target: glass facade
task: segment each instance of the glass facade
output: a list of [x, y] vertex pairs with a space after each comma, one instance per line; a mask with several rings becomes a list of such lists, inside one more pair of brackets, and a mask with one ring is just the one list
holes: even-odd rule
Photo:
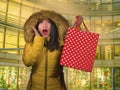
[[33, 13], [42, 9], [49, 9], [54, 10], [60, 13], [68, 19], [71, 26], [73, 25], [75, 20], [75, 16], [78, 15], [82, 14], [83, 17], [86, 24], [87, 25], [90, 32], [95, 32], [100, 34], [100, 37], [98, 46], [96, 52], [94, 67], [92, 72], [90, 73], [65, 67], [64, 66], [65, 79], [68, 90], [120, 90], [120, 9], [120, 1], [118, 0], [54, 0], [54, 3], [49, 0], [0, 0], [0, 88], [7, 88], [10, 90], [25, 90], [26, 85], [29, 78], [30, 68], [25, 67], [22, 62], [21, 57], [23, 50], [25, 42], [24, 43], [23, 26], [27, 18]]
[[28, 72], [27, 68], [20, 67], [18, 68], [19, 67], [9, 66], [0, 66], [0, 88], [8, 88], [10, 90], [16, 90], [18, 87], [18, 90], [21, 89], [19, 90], [24, 90], [27, 84], [28, 78], [27, 79], [28, 75], [27, 77], [28, 73]]

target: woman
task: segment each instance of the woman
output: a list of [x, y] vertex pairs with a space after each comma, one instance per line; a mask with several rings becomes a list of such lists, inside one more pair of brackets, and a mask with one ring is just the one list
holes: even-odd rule
[[23, 54], [23, 61], [26, 66], [32, 66], [31, 74], [29, 82], [27, 88], [27, 90], [66, 90], [65, 82], [64, 79], [63, 68], [59, 63], [62, 50], [63, 43], [66, 31], [68, 27], [68, 23], [66, 19], [61, 15], [53, 11], [47, 10], [43, 10], [41, 11], [36, 13], [30, 16], [26, 22], [24, 26], [24, 35], [26, 43], [25, 46]]

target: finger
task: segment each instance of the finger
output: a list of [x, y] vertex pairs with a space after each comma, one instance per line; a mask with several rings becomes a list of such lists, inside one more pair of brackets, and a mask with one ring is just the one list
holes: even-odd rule
[[81, 24], [83, 21], [83, 17], [81, 16], [77, 16], [76, 19], [77, 17], [78, 25], [82, 25]]
[[36, 27], [31, 26], [34, 31], [35, 35], [40, 36], [38, 32], [35, 28]]
[[31, 26], [35, 33], [37, 30], [32, 26]]

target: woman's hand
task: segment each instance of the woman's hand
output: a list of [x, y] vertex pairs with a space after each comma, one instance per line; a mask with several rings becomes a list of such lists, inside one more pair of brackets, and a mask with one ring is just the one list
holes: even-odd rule
[[40, 35], [36, 29], [35, 27], [31, 26], [34, 31], [34, 32], [36, 36], [40, 36]]

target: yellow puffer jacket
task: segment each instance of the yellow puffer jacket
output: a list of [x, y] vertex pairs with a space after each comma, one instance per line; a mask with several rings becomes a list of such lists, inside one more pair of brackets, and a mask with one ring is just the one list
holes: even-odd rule
[[35, 37], [34, 32], [31, 28], [31, 24], [33, 26], [35, 26], [36, 23], [38, 18], [49, 18], [53, 20], [56, 24], [58, 28], [59, 32], [59, 38], [60, 46], [64, 45], [63, 44], [64, 38], [66, 36], [64, 36], [68, 27], [68, 23], [66, 19], [64, 19], [61, 15], [56, 13], [52, 11], [46, 10], [44, 10], [32, 15], [26, 22], [24, 28], [25, 32], [24, 30], [25, 40], [26, 42], [24, 50], [22, 59], [23, 59], [24, 64], [29, 67], [30, 66], [32, 66], [31, 74], [29, 82], [27, 88], [27, 90], [66, 90], [64, 79], [63, 68], [59, 63], [61, 54], [61, 47], [57, 50], [55, 50], [51, 52], [45, 47], [44, 46], [45, 39], [44, 38], [40, 36], [36, 36]]
[[[65, 87], [63, 75], [63, 70], [62, 66], [59, 65], [59, 61], [60, 55], [61, 54], [60, 50], [56, 50], [52, 52], [49, 52], [49, 50], [46, 50], [48, 49], [44, 47], [44, 39], [43, 37], [35, 36], [34, 41], [32, 47], [30, 43], [26, 43], [23, 55], [23, 60], [25, 65], [28, 66], [32, 66], [33, 68], [32, 67], [32, 72], [31, 76], [32, 75], [30, 79], [31, 79], [29, 83], [30, 84], [32, 84], [27, 88], [29, 88], [28, 90], [66, 90]], [[30, 88], [31, 86], [31, 89]]]

